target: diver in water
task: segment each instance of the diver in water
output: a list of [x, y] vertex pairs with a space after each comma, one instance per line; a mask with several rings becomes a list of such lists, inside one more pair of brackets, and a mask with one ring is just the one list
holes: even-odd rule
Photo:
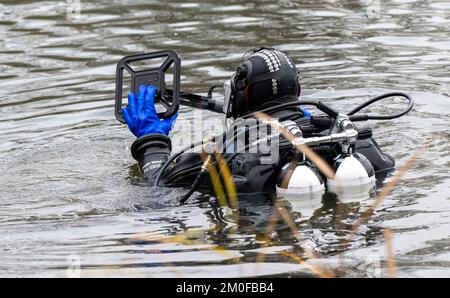
[[[289, 125], [299, 128], [304, 137], [318, 136], [323, 135], [330, 130], [330, 126], [317, 125], [311, 122], [311, 115], [307, 110], [294, 106], [279, 109], [275, 107], [292, 102], [298, 102], [301, 91], [298, 70], [290, 57], [281, 51], [269, 48], [261, 48], [254, 51], [239, 64], [229, 83], [230, 93], [225, 101], [224, 110], [227, 118], [236, 119], [257, 111], [265, 111], [271, 117]], [[131, 146], [132, 157], [138, 162], [144, 178], [153, 183], [157, 178], [160, 185], [179, 187], [192, 187], [194, 183], [198, 191], [214, 194], [214, 190], [210, 175], [199, 175], [205, 169], [203, 157], [197, 153], [190, 153], [181, 155], [165, 166], [171, 153], [171, 140], [168, 135], [174, 125], [177, 114], [168, 119], [162, 120], [158, 118], [154, 103], [157, 90], [152, 86], [140, 86], [138, 94], [130, 93], [128, 97], [129, 106], [122, 109], [124, 118], [130, 130], [137, 138]], [[227, 151], [222, 155], [229, 167], [236, 191], [239, 196], [275, 197], [277, 187], [287, 187], [287, 181], [292, 175], [292, 167], [297, 164], [291, 162], [299, 155], [291, 146], [282, 146], [280, 140], [279, 157], [275, 163], [261, 163], [262, 153], [237, 152], [233, 154]], [[388, 155], [383, 153], [371, 135], [371, 130], [357, 128], [359, 136], [355, 144], [361, 162], [370, 174], [386, 172], [394, 168], [394, 159]], [[338, 142], [311, 148], [331, 165], [335, 164], [341, 153]]]

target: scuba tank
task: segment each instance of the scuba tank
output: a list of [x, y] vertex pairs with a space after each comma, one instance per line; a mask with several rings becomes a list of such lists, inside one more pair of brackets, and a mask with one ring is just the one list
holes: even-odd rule
[[340, 193], [344, 193], [345, 195], [358, 194], [364, 194], [369, 192], [375, 188], [375, 172], [373, 167], [367, 158], [364, 155], [357, 153], [337, 158], [334, 166], [335, 174], [335, 179], [327, 179], [327, 189], [329, 192]]
[[307, 161], [303, 162], [291, 162], [284, 165], [278, 178], [277, 191], [281, 196], [309, 195], [313, 195], [317, 193], [322, 194], [325, 192], [325, 186], [323, 177], [314, 165]]
[[[358, 134], [356, 126], [351, 122], [349, 117], [345, 115], [339, 114], [333, 122], [327, 136], [303, 139], [301, 134], [295, 135], [300, 142], [307, 145], [312, 145], [321, 144], [333, 141], [340, 144], [341, 152], [333, 159], [334, 163], [333, 167], [335, 174], [334, 179], [327, 179], [321, 175], [315, 166], [305, 159], [305, 154], [300, 162], [290, 162], [283, 166], [279, 180], [277, 191], [278, 195], [283, 197], [287, 195], [292, 199], [294, 194], [303, 199], [306, 192], [312, 196], [318, 192], [323, 194], [325, 190], [345, 196], [350, 195], [364, 196], [375, 188], [375, 172], [374, 168], [368, 159], [363, 155], [355, 152], [355, 145]], [[322, 182], [326, 179], [326, 183]]]

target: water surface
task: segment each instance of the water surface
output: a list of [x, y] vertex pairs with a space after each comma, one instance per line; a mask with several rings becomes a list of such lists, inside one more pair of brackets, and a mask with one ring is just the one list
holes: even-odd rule
[[[286, 224], [280, 222], [271, 234], [271, 244], [265, 248], [263, 238], [274, 207], [267, 204], [242, 202], [239, 216], [228, 208], [216, 208], [207, 197], [198, 196], [187, 205], [179, 206], [174, 200], [186, 190], [154, 189], [143, 184], [129, 150], [133, 139], [131, 133], [114, 119], [113, 106], [115, 64], [125, 55], [167, 49], [176, 50], [182, 59], [182, 90], [205, 93], [210, 85], [221, 83], [230, 76], [243, 53], [257, 46], [272, 46], [290, 53], [300, 70], [305, 99], [320, 99], [344, 112], [371, 96], [394, 90], [408, 91], [416, 101], [416, 107], [409, 115], [395, 121], [369, 122], [381, 147], [396, 158], [400, 166], [426, 138], [432, 137], [433, 143], [419, 158], [394, 191], [348, 245], [342, 246], [340, 241], [348, 236], [359, 215], [371, 204], [373, 197], [358, 201], [316, 200], [308, 209], [294, 204], [288, 205], [291, 215], [306, 238], [305, 244], [322, 256], [310, 264], [329, 266], [341, 276], [386, 276], [386, 248], [382, 230], [393, 228], [393, 245], [397, 263], [397, 274], [402, 277], [449, 276], [450, 258], [449, 150], [450, 70], [450, 7], [446, 1], [383, 1], [379, 10], [369, 10], [364, 1], [259, 1], [257, 5], [243, 1], [124, 1], [81, 1], [81, 15], [69, 15], [66, 1], [20, 1], [0, 1], [0, 276], [72, 276], [80, 264], [82, 276], [208, 277], [266, 276], [311, 276], [311, 272], [280, 252], [304, 256], [303, 251]], [[193, 109], [183, 107], [172, 135], [183, 134], [183, 124], [194, 118]], [[389, 113], [401, 107], [401, 101], [371, 107], [370, 112]], [[205, 112], [204, 117], [218, 117], [214, 113]], [[338, 215], [338, 210], [344, 210], [342, 219]]]

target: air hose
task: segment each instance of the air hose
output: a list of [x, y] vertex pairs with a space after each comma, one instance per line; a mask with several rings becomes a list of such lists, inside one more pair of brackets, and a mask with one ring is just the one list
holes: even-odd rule
[[[365, 121], [372, 120], [390, 120], [402, 117], [411, 111], [414, 105], [414, 101], [408, 94], [400, 92], [392, 92], [390, 93], [382, 94], [367, 101], [352, 110], [351, 112], [347, 113], [350, 121], [355, 122]], [[387, 98], [397, 96], [405, 98], [408, 102], [408, 106], [402, 111], [396, 114], [390, 115], [370, 115], [364, 114], [360, 115], [356, 115], [358, 112], [374, 103]], [[323, 127], [330, 126], [333, 120], [330, 118], [318, 116], [311, 116], [311, 123], [318, 126]]]
[[190, 197], [199, 186], [202, 179], [204, 175], [208, 170], [209, 165], [214, 155], [210, 154], [209, 154], [202, 165], [200, 172], [197, 175], [189, 191], [178, 201], [182, 204], [190, 198]]
[[171, 156], [164, 164], [161, 168], [159, 173], [156, 179], [155, 178], [154, 186], [158, 186], [162, 176], [172, 162], [187, 151], [205, 143], [215, 142], [215, 137], [209, 140], [208, 139], [196, 142], [184, 148], [179, 152]]
[[402, 97], [408, 100], [408, 105], [406, 109], [396, 114], [384, 116], [380, 115], [361, 115], [360, 120], [356, 117], [350, 117], [351, 121], [379, 120], [390, 120], [394, 119], [399, 118], [410, 112], [414, 105], [414, 101], [408, 94], [400, 92], [390, 92], [392, 93], [387, 93], [376, 97], [369, 100], [360, 105], [347, 114], [348, 116], [352, 116], [368, 106], [376, 102], [386, 98], [393, 97], [397, 96]]

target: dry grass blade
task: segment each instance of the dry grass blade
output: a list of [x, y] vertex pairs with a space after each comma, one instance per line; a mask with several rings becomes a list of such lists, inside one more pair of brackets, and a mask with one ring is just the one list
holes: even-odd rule
[[[258, 112], [253, 115], [259, 120], [268, 124], [284, 137], [292, 143], [299, 151], [304, 153], [309, 160], [314, 163], [323, 174], [330, 179], [334, 179], [335, 173], [325, 160], [324, 160], [306, 145], [304, 144], [295, 144], [295, 136], [283, 127], [278, 121], [263, 113]], [[316, 259], [317, 257], [314, 253], [311, 248], [304, 244], [304, 237], [301, 236], [295, 223], [292, 219], [289, 213], [281, 203], [278, 200], [275, 204], [277, 211], [288, 226], [309, 259]], [[309, 268], [313, 268], [312, 272], [322, 277], [328, 277], [333, 275], [324, 272], [314, 266], [308, 265]], [[302, 260], [302, 264], [305, 264], [301, 258], [291, 254], [287, 254], [296, 261]]]
[[[220, 181], [219, 175], [217, 171], [213, 162], [208, 162], [207, 167], [207, 171], [210, 176], [210, 180], [212, 184], [217, 198], [220, 206], [228, 206], [225, 192]], [[202, 160], [205, 162], [208, 160], [208, 154], [207, 154], [203, 152], [201, 155]]]
[[[281, 217], [288, 226], [291, 231], [299, 243], [301, 247], [305, 252], [306, 256], [310, 259], [318, 259], [318, 258], [311, 248], [305, 244], [305, 239], [300, 233], [295, 223], [292, 219], [288, 212], [280, 201], [276, 201], [275, 205]], [[320, 277], [332, 277], [333, 275], [327, 270], [321, 270], [311, 265], [308, 265], [308, 268], [314, 268], [311, 271], [318, 275]], [[290, 258], [297, 261], [302, 259], [302, 266], [304, 263], [303, 259], [296, 255], [289, 254], [297, 258]]]
[[288, 140], [293, 143], [300, 152], [304, 152], [307, 158], [316, 165], [321, 172], [329, 179], [334, 179], [335, 173], [333, 169], [328, 165], [328, 163], [306, 145], [304, 144], [294, 144], [295, 136], [286, 129], [276, 120], [272, 118], [266, 114], [258, 112], [253, 115], [258, 119], [269, 124], [281, 134]]
[[329, 272], [328, 271], [328, 270], [323, 271], [318, 268], [315, 266], [308, 264], [300, 257], [294, 254], [287, 252], [281, 252], [278, 254], [288, 257], [303, 266], [307, 269], [309, 270], [317, 276], [321, 278], [332, 278], [335, 276]]
[[[270, 241], [271, 235], [278, 220], [279, 216], [277, 211], [276, 208], [273, 208], [273, 212], [272, 212], [266, 232], [263, 239], [263, 243], [261, 247], [266, 247], [272, 244], [271, 239]], [[265, 261], [266, 255], [266, 254], [259, 252], [256, 257], [255, 261], [256, 265], [255, 267], [254, 274], [252, 275], [256, 276], [259, 271], [259, 264]]]
[[236, 187], [234, 183], [232, 174], [227, 163], [223, 157], [222, 154], [218, 153], [215, 156], [219, 166], [219, 172], [222, 177], [225, 184], [226, 190], [226, 194], [228, 195], [230, 202], [230, 207], [234, 209], [238, 209], [239, 205]]
[[[189, 238], [198, 237], [205, 234], [206, 230], [195, 230], [191, 231], [187, 231], [171, 236], [164, 236], [147, 233], [138, 234], [130, 239], [142, 241], [150, 241], [162, 243], [166, 244], [168, 243], [172, 243], [186, 245], [209, 245], [211, 244], [197, 240], [193, 240]], [[216, 245], [212, 245], [214, 246], [206, 247], [205, 249], [216, 253], [226, 257], [233, 257], [234, 253], [230, 251], [223, 247]], [[168, 267], [172, 267], [172, 263], [166, 262], [164, 265]]]
[[414, 162], [423, 152], [429, 145], [429, 142], [424, 142], [419, 148], [415, 150], [411, 156], [400, 168], [397, 173], [390, 182], [386, 184], [372, 204], [360, 217], [359, 221], [355, 225], [350, 235], [350, 241], [355, 236], [360, 226], [366, 222], [370, 217], [378, 206], [381, 204], [397, 185], [402, 178], [410, 168]]
[[[131, 238], [133, 240], [146, 241], [150, 241], [162, 243], [166, 244], [169, 243], [173, 243], [185, 245], [189, 245], [204, 244], [199, 241], [195, 240], [191, 240], [190, 238], [198, 237], [200, 235], [204, 234], [204, 230], [195, 230], [191, 231], [187, 231], [176, 235], [165, 237], [160, 235], [156, 235], [148, 233], [144, 233], [138, 234]], [[183, 278], [182, 274], [174, 269], [176, 267], [170, 262], [164, 262], [163, 265], [169, 269], [169, 271], [173, 273], [175, 277], [179, 278]]]
[[[263, 247], [268, 247], [271, 243], [270, 236], [273, 231], [277, 221], [280, 216], [286, 223], [296, 238], [302, 248], [310, 259], [317, 259], [317, 256], [313, 252], [308, 246], [304, 244], [304, 238], [300, 234], [295, 223], [289, 215], [288, 211], [285, 208], [280, 202], [276, 202], [274, 210], [271, 216], [267, 230], [265, 234], [264, 243]], [[334, 277], [333, 273], [328, 270], [322, 270], [312, 265], [308, 264], [300, 257], [291, 253], [285, 252], [281, 252], [278, 254], [288, 257], [294, 261], [300, 264], [306, 268], [319, 277], [323, 278], [327, 278]], [[255, 263], [259, 264], [264, 262], [266, 255], [262, 253], [258, 253]], [[259, 266], [256, 264], [254, 275], [256, 275], [259, 270]]]
[[173, 273], [176, 278], [184, 278], [183, 275], [183, 274], [173, 268], [176, 268], [173, 263], [169, 262], [165, 262], [164, 265], [164, 266], [168, 268], [169, 271]]
[[285, 208], [281, 202], [278, 201], [274, 203], [281, 217], [288, 226], [291, 231], [308, 257], [309, 258], [314, 259], [318, 257], [314, 254], [314, 253], [311, 248], [304, 244], [305, 239], [304, 238], [300, 233], [295, 223], [292, 219], [288, 212]]
[[390, 228], [386, 228], [388, 229], [384, 230], [384, 235], [387, 253], [387, 259], [388, 275], [391, 279], [396, 277], [396, 264], [393, 247], [392, 240], [392, 229]]
[[192, 230], [188, 231], [171, 236], [167, 236], [157, 235], [149, 233], [143, 233], [137, 234], [133, 237], [131, 237], [131, 240], [148, 241], [158, 242], [163, 243], [176, 243], [189, 245], [194, 244], [198, 244], [198, 241], [194, 240], [191, 240], [191, 238], [194, 238], [204, 234], [206, 232], [203, 230]]

